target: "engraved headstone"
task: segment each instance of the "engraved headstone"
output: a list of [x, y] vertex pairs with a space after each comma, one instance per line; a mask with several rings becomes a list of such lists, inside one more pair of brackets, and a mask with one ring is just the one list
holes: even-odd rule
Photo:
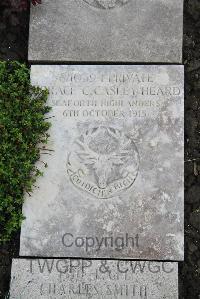
[[160, 62], [181, 63], [182, 59], [182, 42], [183, 20], [183, 0], [153, 0], [149, 1], [143, 0], [61, 0], [54, 1], [48, 0], [43, 0], [43, 5], [31, 8], [29, 48], [29, 60], [34, 61], [117, 61], [144, 62]]
[[84, 260], [53, 259], [47, 260], [41, 259], [37, 260], [13, 259], [10, 295], [9, 299], [17, 299], [15, 298], [25, 299], [29, 298], [34, 299], [62, 298], [73, 299], [82, 299], [86, 298], [103, 299], [145, 299], [149, 298], [154, 299], [178, 299], [178, 267], [177, 263], [169, 263], [138, 261], [128, 261]]
[[44, 176], [39, 179], [31, 197], [27, 196], [23, 210], [26, 218], [22, 223], [20, 252], [21, 256], [126, 258], [156, 260], [183, 260], [183, 123], [184, 91], [183, 84], [184, 70], [183, 66], [98, 66], [94, 65], [86, 66], [55, 65], [51, 66], [34, 65], [31, 71], [32, 84], [48, 87], [50, 92], [48, 102], [52, 107], [50, 114], [52, 124], [49, 143], [46, 150], [42, 151], [38, 167], [43, 171], [43, 161], [49, 165], [44, 172]]

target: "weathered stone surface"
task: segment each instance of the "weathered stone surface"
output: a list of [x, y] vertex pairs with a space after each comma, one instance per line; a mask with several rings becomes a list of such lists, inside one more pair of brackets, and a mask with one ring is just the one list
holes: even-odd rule
[[56, 259], [46, 260], [42, 259], [38, 260], [14, 259], [12, 267], [12, 273], [10, 295], [10, 299], [17, 299], [15, 298], [26, 299], [28, 298], [35, 299], [65, 298], [70, 299], [86, 298], [103, 299], [123, 299], [127, 298], [144, 299], [178, 299], [178, 267], [177, 263], [167, 263], [142, 261], [134, 262], [95, 260], [73, 260], [65, 259], [60, 260]]
[[[47, 149], [42, 152], [40, 160], [48, 163], [48, 168], [44, 170], [44, 176], [38, 179], [37, 185], [31, 197], [27, 196], [23, 209], [27, 220], [22, 223], [20, 252], [22, 256], [64, 257], [87, 257], [118, 258], [183, 260], [183, 254], [183, 106], [184, 90], [183, 85], [184, 67], [180, 66], [62, 66], [32, 66], [31, 76], [33, 84], [50, 87], [49, 104], [53, 107], [50, 114], [52, 125], [50, 132], [51, 137]], [[39, 162], [38, 166], [43, 170], [43, 163]]]
[[183, 11], [183, 0], [153, 0], [149, 1], [143, 0], [128, 0], [124, 1], [120, 0], [59, 0], [55, 1], [47, 0], [43, 0], [43, 5], [31, 8], [30, 34], [29, 47], [29, 60], [36, 61], [119, 61], [142, 62], [166, 62], [181, 63], [182, 59]]

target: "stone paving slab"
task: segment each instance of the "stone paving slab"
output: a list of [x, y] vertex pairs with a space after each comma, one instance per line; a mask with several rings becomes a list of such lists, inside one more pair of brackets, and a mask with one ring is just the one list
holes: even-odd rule
[[[49, 143], [42, 153], [38, 166], [45, 175], [38, 179], [31, 198], [27, 195], [23, 209], [26, 220], [22, 222], [20, 252], [21, 256], [64, 257], [118, 258], [158, 260], [183, 260], [184, 244], [183, 222], [184, 214], [183, 180], [184, 158], [183, 154], [184, 126], [184, 66], [94, 66], [79, 66], [57, 65], [50, 66], [34, 65], [31, 71], [32, 84], [49, 87], [50, 93], [48, 103], [53, 107], [49, 115], [52, 124]], [[41, 161], [46, 162], [48, 166], [45, 170]]]
[[82, 299], [86, 298], [99, 299], [152, 299], [178, 299], [178, 267], [177, 263], [170, 263], [139, 261], [126, 262], [122, 261], [90, 260], [75, 260], [63, 259], [65, 260], [51, 259], [48, 260], [42, 259], [29, 260], [25, 259], [13, 259], [10, 293], [10, 299], [65, 299]]
[[183, 15], [183, 0], [117, 0], [44, 0], [41, 6], [31, 8], [29, 50], [29, 61], [117, 61], [139, 62], [182, 63], [182, 57]]

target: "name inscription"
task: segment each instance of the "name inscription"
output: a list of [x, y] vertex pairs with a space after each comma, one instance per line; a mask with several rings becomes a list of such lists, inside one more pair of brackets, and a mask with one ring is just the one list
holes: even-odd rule
[[[30, 260], [30, 267], [28, 271], [31, 275], [41, 274], [41, 277], [45, 276], [48, 280], [38, 280], [38, 293], [42, 296], [57, 296], [55, 297], [67, 295], [67, 298], [99, 298], [99, 296], [106, 296], [106, 298], [139, 298], [144, 299], [151, 298], [151, 293], [150, 286], [147, 281], [142, 281], [142, 277], [148, 273], [148, 275], [170, 275], [174, 270], [173, 263], [160, 263], [148, 261], [115, 261], [117, 262], [103, 260], [99, 261], [69, 259], [53, 260]], [[139, 275], [143, 276], [138, 280]]]
[[171, 85], [169, 75], [161, 73], [144, 73], [127, 71], [127, 72], [86, 72], [74, 72], [66, 71], [60, 74], [59, 83], [53, 82], [47, 87], [49, 90], [49, 105], [57, 107], [66, 107], [63, 112], [63, 116], [69, 118], [100, 118], [104, 117], [117, 118], [157, 118], [162, 112], [163, 108], [165, 109], [167, 105], [173, 105], [177, 106], [182, 104], [181, 99], [182, 94], [181, 87], [177, 85]]

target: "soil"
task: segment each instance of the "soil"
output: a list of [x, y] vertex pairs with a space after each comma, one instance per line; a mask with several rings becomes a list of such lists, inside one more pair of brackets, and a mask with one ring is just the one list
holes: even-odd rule
[[[185, 67], [185, 261], [179, 263], [179, 298], [184, 299], [193, 299], [200, 298], [200, 0], [185, 0], [184, 9], [184, 36], [183, 59]], [[19, 60], [27, 63], [28, 41], [29, 15], [29, 4], [24, 0], [1, 0], [0, 7], [0, 60]], [[0, 246], [0, 299], [5, 297], [9, 289], [10, 272], [12, 257], [19, 257], [19, 239], [20, 233], [18, 232], [13, 237], [11, 242], [4, 245]]]

